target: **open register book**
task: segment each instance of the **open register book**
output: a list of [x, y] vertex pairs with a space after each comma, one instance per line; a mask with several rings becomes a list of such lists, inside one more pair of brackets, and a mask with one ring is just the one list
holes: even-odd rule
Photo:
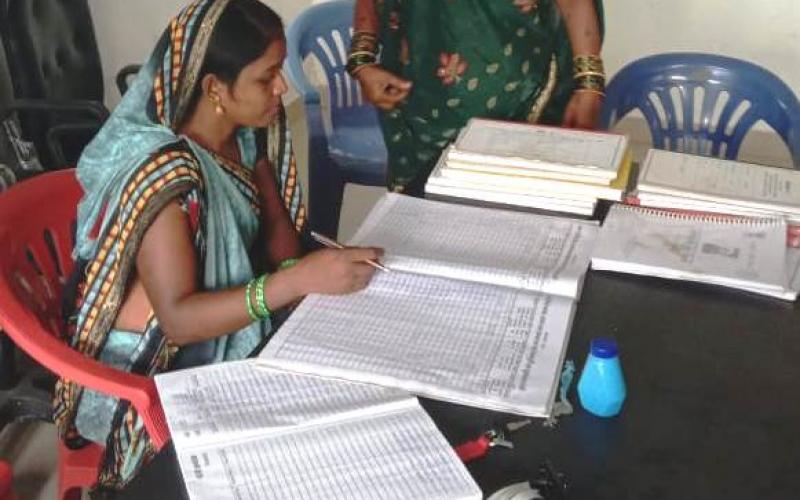
[[393, 272], [377, 272], [366, 290], [348, 296], [307, 296], [260, 354], [262, 362], [280, 368], [398, 387], [426, 397], [533, 416], [549, 416], [576, 306], [598, 228], [596, 223], [442, 203], [387, 193], [376, 205], [350, 243], [356, 245], [385, 247], [384, 262]]
[[159, 375], [155, 378], [189, 496], [192, 500], [305, 499], [480, 499], [481, 492], [453, 450], [414, 397], [400, 391], [370, 385], [322, 378], [266, 368], [253, 359], [213, 365]]
[[592, 269], [604, 270], [721, 285], [788, 300], [795, 300], [800, 286], [798, 268], [800, 253], [795, 249], [787, 249], [785, 244], [786, 224], [783, 219], [750, 219], [734, 217], [684, 214], [661, 210], [619, 205], [614, 205], [605, 220], [592, 257]]

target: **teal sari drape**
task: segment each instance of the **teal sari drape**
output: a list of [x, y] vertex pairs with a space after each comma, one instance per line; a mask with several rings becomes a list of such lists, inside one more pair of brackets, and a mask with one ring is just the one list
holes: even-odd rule
[[[140, 241], [149, 224], [167, 204], [177, 200], [188, 216], [200, 265], [197, 277], [205, 290], [217, 290], [242, 285], [254, 277], [249, 254], [259, 231], [259, 201], [251, 173], [257, 161], [266, 156], [274, 167], [286, 207], [299, 229], [305, 218], [291, 144], [284, 113], [268, 130], [241, 129], [237, 134], [241, 163], [223, 159], [176, 131], [189, 110], [209, 38], [229, 0], [200, 0], [186, 7], [172, 20], [145, 66], [105, 126], [80, 157], [77, 174], [85, 193], [79, 209], [75, 256], [87, 263], [82, 279], [73, 346], [80, 351], [120, 369], [150, 376], [173, 368], [177, 362], [192, 365], [245, 358], [271, 333], [269, 321], [262, 321], [211, 341], [179, 348], [166, 341], [156, 316], [151, 312], [144, 332], [126, 332], [112, 328], [128, 287]], [[87, 439], [106, 445], [99, 485], [116, 488], [125, 485], [155, 452], [139, 417], [131, 404], [87, 390], [67, 380], [60, 380], [56, 388], [55, 415], [62, 437], [70, 442]]]

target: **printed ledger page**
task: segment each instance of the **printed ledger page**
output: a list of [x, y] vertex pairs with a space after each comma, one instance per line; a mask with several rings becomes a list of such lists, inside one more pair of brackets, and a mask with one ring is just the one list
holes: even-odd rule
[[599, 229], [595, 222], [443, 203], [387, 193], [375, 206], [350, 243], [354, 245], [383, 247], [386, 251], [384, 263], [394, 270], [507, 286], [575, 298], [578, 294], [590, 260], [592, 246]]
[[405, 273], [376, 273], [368, 289], [346, 296], [313, 295], [306, 298], [259, 355], [266, 363], [286, 369], [370, 382], [404, 389], [414, 394], [476, 406], [535, 416], [545, 416], [549, 414], [574, 312], [575, 301], [564, 297], [534, 293], [512, 288]]
[[265, 367], [255, 359], [221, 364], [157, 375], [156, 381], [188, 492], [191, 500], [276, 498], [283, 499], [398, 498], [480, 499], [481, 492], [449, 445], [414, 397], [404, 392], [371, 385], [286, 372]]

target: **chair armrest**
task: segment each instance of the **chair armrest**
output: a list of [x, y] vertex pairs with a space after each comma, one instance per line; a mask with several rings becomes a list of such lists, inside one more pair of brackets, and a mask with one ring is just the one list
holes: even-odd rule
[[118, 89], [121, 95], [125, 96], [124, 95], [127, 91], [129, 87], [128, 79], [132, 76], [136, 76], [142, 66], [138, 64], [132, 64], [124, 67], [118, 72], [115, 80]]
[[57, 166], [66, 166], [67, 162], [63, 151], [62, 144], [64, 142], [63, 137], [76, 133], [92, 131], [98, 131], [103, 125], [99, 123], [80, 123], [78, 124], [68, 124], [56, 125], [49, 128], [46, 134], [46, 141], [54, 161]]
[[62, 377], [90, 389], [131, 402], [141, 417], [155, 447], [159, 449], [169, 441], [169, 433], [155, 384], [152, 378], [121, 371], [105, 365], [76, 351], [44, 329], [35, 315], [23, 306], [4, 280], [0, 280], [0, 303], [4, 305], [0, 311], [0, 325], [18, 347], [47, 369]]
[[59, 101], [40, 99], [14, 99], [0, 114], [0, 121], [4, 120], [12, 114], [20, 111], [31, 112], [40, 112], [46, 114], [62, 112], [72, 112], [85, 115], [82, 119], [84, 123], [64, 124], [56, 125], [48, 129], [46, 136], [47, 145], [57, 166], [66, 165], [66, 160], [60, 143], [56, 138], [72, 132], [99, 129], [109, 116], [108, 110], [100, 103], [96, 101], [84, 100]]
[[21, 111], [33, 111], [47, 113], [70, 112], [79, 113], [83, 113], [96, 119], [101, 123], [107, 120], [109, 116], [109, 112], [103, 104], [97, 101], [87, 100], [72, 100], [66, 101], [43, 99], [32, 99], [25, 98], [12, 100], [2, 112], [2, 118], [5, 118], [14, 112]]

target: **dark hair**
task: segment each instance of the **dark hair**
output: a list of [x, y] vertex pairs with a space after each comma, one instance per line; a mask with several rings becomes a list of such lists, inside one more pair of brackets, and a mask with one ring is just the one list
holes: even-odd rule
[[202, 92], [200, 83], [206, 75], [212, 74], [225, 83], [231, 85], [235, 82], [243, 68], [264, 54], [265, 50], [274, 42], [284, 38], [284, 28], [280, 15], [259, 0], [231, 0], [218, 20], [212, 32], [191, 102], [188, 115], [193, 111]]

